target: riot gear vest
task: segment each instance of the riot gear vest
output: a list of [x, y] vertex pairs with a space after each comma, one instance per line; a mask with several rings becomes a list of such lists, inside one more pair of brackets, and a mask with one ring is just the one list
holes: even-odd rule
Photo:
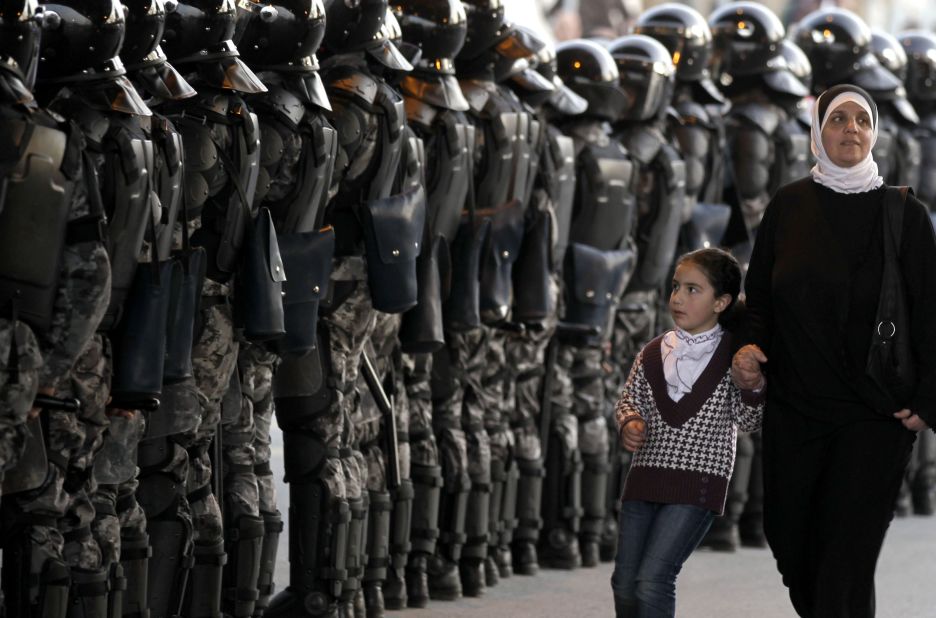
[[[0, 314], [10, 318], [12, 313], [39, 331], [47, 331], [51, 324], [62, 256], [67, 237], [69, 222], [86, 213], [72, 213], [74, 183], [81, 173], [79, 142], [59, 127], [55, 119], [44, 113], [6, 104], [0, 106], [0, 207]], [[95, 230], [103, 213], [97, 213], [92, 222]]]
[[363, 232], [356, 208], [365, 202], [386, 198], [391, 195], [401, 157], [404, 139], [405, 111], [402, 97], [391, 87], [369, 71], [363, 58], [356, 55], [331, 57], [323, 64], [324, 80], [333, 109], [327, 116], [338, 133], [338, 150], [332, 187], [333, 196], [326, 210], [325, 222], [334, 226], [336, 235], [336, 255], [361, 255], [363, 251]]
[[264, 73], [263, 78], [270, 91], [250, 98], [250, 104], [259, 118], [261, 137], [260, 169], [255, 202], [270, 209], [278, 233], [302, 233], [320, 229], [333, 172], [338, 143], [338, 133], [326, 119], [322, 110], [305, 95], [301, 77], [283, 76], [273, 73]]
[[93, 169], [88, 172], [95, 175], [99, 197], [108, 221], [106, 244], [111, 267], [111, 299], [105, 316], [99, 327], [101, 331], [110, 331], [118, 322], [133, 281], [145, 234], [152, 215], [153, 199], [154, 153], [153, 144], [146, 133], [139, 117], [100, 106], [94, 97], [88, 98], [80, 92], [65, 89], [49, 105], [50, 109], [74, 121], [84, 135], [87, 149], [85, 154]]
[[554, 227], [555, 233], [553, 255], [553, 270], [559, 269], [568, 246], [576, 186], [576, 157], [574, 140], [552, 125], [548, 125], [546, 131], [546, 141], [540, 159], [539, 176], [542, 180], [542, 186], [552, 201], [555, 217]]
[[936, 208], [936, 111], [923, 115], [920, 123], [913, 133], [921, 147], [921, 170], [919, 184], [915, 187], [917, 197], [927, 205], [931, 212]]
[[156, 210], [159, 223], [157, 230], [158, 248], [159, 255], [164, 258], [168, 257], [173, 247], [176, 221], [181, 214], [183, 194], [183, 140], [181, 134], [169, 119], [164, 116], [155, 113], [149, 121], [149, 128], [148, 132], [154, 148], [154, 162], [153, 191], [158, 201]]
[[634, 180], [634, 166], [625, 147], [620, 142], [609, 138], [610, 129], [603, 121], [585, 120], [564, 127], [575, 143], [577, 167], [577, 182], [569, 237], [571, 242], [582, 243], [604, 251], [622, 249], [627, 246], [633, 233], [635, 217]]
[[921, 176], [921, 144], [913, 134], [913, 129], [904, 124], [888, 108], [888, 104], [879, 105], [879, 134], [873, 150], [874, 159], [878, 166], [878, 171], [886, 183], [893, 186], [904, 185], [914, 187], [918, 186]]
[[229, 281], [237, 267], [240, 250], [243, 244], [259, 173], [260, 141], [259, 122], [240, 94], [197, 85], [198, 95], [184, 101], [166, 103], [164, 111], [182, 134], [185, 160], [185, 195], [189, 217], [193, 219], [200, 218], [200, 226], [192, 237], [192, 244], [207, 249], [207, 277], [222, 284]]
[[724, 163], [725, 131], [724, 122], [719, 114], [714, 114], [705, 106], [693, 100], [677, 96], [673, 105], [674, 114], [670, 115], [672, 122], [668, 130], [677, 143], [679, 151], [686, 165], [686, 181], [687, 209], [683, 212], [684, 220], [688, 220], [695, 202], [721, 203], [724, 183]]
[[471, 165], [468, 157], [472, 156], [475, 139], [475, 129], [464, 113], [437, 107], [409, 95], [405, 100], [408, 125], [423, 140], [426, 157], [425, 184], [427, 193], [428, 217], [432, 238], [442, 236], [449, 245], [454, 240], [469, 187]]
[[638, 179], [636, 184], [637, 222], [636, 237], [638, 264], [629, 286], [630, 291], [643, 291], [659, 289], [665, 284], [675, 255], [685, 200], [685, 165], [673, 146], [668, 143], [662, 131], [649, 122], [625, 128], [619, 136], [634, 162]]

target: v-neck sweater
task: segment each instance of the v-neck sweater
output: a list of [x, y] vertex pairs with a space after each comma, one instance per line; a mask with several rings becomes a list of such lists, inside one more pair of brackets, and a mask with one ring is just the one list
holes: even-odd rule
[[730, 378], [731, 338], [726, 332], [709, 362], [689, 392], [677, 402], [668, 395], [663, 369], [661, 346], [662, 336], [655, 338], [645, 346], [635, 360], [615, 411], [619, 431], [630, 421], [640, 418], [647, 422], [647, 440], [634, 454], [625, 484], [623, 499], [662, 503], [694, 505], [723, 514], [728, 485], [734, 465], [737, 430], [754, 431], [760, 427], [764, 406], [764, 392], [740, 391]]

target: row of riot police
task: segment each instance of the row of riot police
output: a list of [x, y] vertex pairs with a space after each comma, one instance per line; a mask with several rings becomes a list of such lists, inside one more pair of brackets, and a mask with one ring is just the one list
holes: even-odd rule
[[[633, 34], [610, 42], [578, 40], [550, 48], [529, 29], [506, 22], [501, 0], [204, 0], [0, 0], [0, 134], [7, 150], [0, 149], [0, 454], [5, 474], [2, 499], [3, 587], [7, 616], [82, 617], [382, 616], [385, 610], [475, 595], [509, 575], [598, 564], [615, 554], [617, 499], [627, 462], [608, 415], [635, 353], [665, 325], [666, 286], [677, 253], [720, 243], [743, 255], [774, 189], [808, 172], [808, 89], [858, 79], [892, 110], [887, 178], [913, 183], [911, 167], [933, 150], [925, 119], [936, 101], [936, 38], [921, 32], [875, 44], [867, 27], [848, 12], [826, 9], [804, 19], [790, 41], [777, 17], [757, 3], [733, 2], [706, 19], [682, 4], [662, 4], [642, 14]], [[753, 438], [743, 437], [724, 526], [730, 546], [739, 521], [756, 537], [759, 520]], [[281, 429], [289, 508], [285, 522], [275, 503], [270, 437], [273, 418]], [[273, 582], [280, 534], [288, 527], [289, 579], [278, 593]], [[907, 48], [907, 91], [875, 59], [896, 57]], [[922, 450], [913, 487], [932, 488], [932, 456]]]

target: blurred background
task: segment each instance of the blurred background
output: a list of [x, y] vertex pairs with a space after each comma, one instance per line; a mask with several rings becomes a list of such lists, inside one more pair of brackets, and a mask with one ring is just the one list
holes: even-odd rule
[[[615, 37], [628, 32], [632, 23], [642, 11], [664, 0], [510, 0], [506, 5], [508, 19], [533, 27], [550, 40], [563, 40], [585, 36]], [[936, 25], [936, 8], [930, 0], [765, 0], [760, 3], [766, 5], [778, 15], [787, 27], [808, 13], [820, 7], [837, 6], [856, 12], [870, 25], [878, 26], [892, 32], [913, 28], [922, 28], [933, 30]], [[717, 0], [696, 0], [684, 2], [706, 16], [715, 8], [724, 2]]]

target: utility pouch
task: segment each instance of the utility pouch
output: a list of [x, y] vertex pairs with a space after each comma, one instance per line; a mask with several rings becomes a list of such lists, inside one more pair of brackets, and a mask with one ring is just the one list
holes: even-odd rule
[[532, 220], [528, 223], [512, 274], [513, 284], [513, 310], [512, 319], [517, 322], [528, 323], [540, 322], [555, 312], [555, 303], [551, 288], [552, 256], [551, 252], [552, 232], [552, 218], [548, 210], [538, 209], [533, 212]]
[[243, 260], [237, 281], [237, 291], [235, 295], [235, 314], [238, 318], [237, 323], [243, 327], [244, 337], [249, 341], [264, 341], [282, 337], [285, 333], [285, 323], [283, 303], [283, 284], [286, 280], [286, 272], [281, 258], [275, 230], [269, 210], [262, 207], [252, 223], [243, 247]]
[[[496, 209], [492, 214], [488, 245], [481, 264], [480, 283], [480, 309], [482, 321], [487, 324], [495, 324], [507, 319], [510, 309], [513, 267], [518, 257], [524, 234], [524, 210], [520, 200], [513, 200]], [[483, 210], [478, 213], [483, 215]]]
[[428, 251], [423, 251], [417, 261], [418, 301], [417, 305], [403, 314], [399, 338], [403, 352], [412, 354], [433, 352], [444, 345], [442, 302], [443, 287], [442, 282], [442, 273], [447, 271], [439, 261], [448, 259], [448, 248], [441, 234], [435, 240]]
[[592, 345], [603, 343], [610, 333], [609, 328], [614, 307], [625, 290], [636, 263], [635, 253], [630, 249], [603, 251], [590, 246], [578, 243], [571, 243], [567, 258], [569, 262], [565, 271], [568, 294], [566, 321], [572, 324], [596, 328], [599, 335], [586, 336], [585, 344]]
[[369, 202], [359, 210], [364, 232], [367, 259], [368, 283], [371, 291], [374, 308], [385, 313], [401, 313], [417, 305], [417, 286], [416, 261], [421, 252], [426, 213], [425, 194], [422, 186], [398, 195]]
[[286, 336], [273, 344], [277, 354], [302, 355], [315, 348], [320, 300], [327, 295], [335, 246], [335, 231], [329, 227], [321, 230], [302, 233], [282, 234], [278, 237], [280, 253], [283, 260], [287, 278], [285, 284], [284, 313]]
[[452, 280], [450, 293], [443, 305], [443, 315], [446, 328], [458, 331], [470, 330], [481, 325], [480, 302], [480, 263], [491, 225], [490, 219], [485, 219], [475, 226], [473, 218], [463, 219], [452, 246]]

